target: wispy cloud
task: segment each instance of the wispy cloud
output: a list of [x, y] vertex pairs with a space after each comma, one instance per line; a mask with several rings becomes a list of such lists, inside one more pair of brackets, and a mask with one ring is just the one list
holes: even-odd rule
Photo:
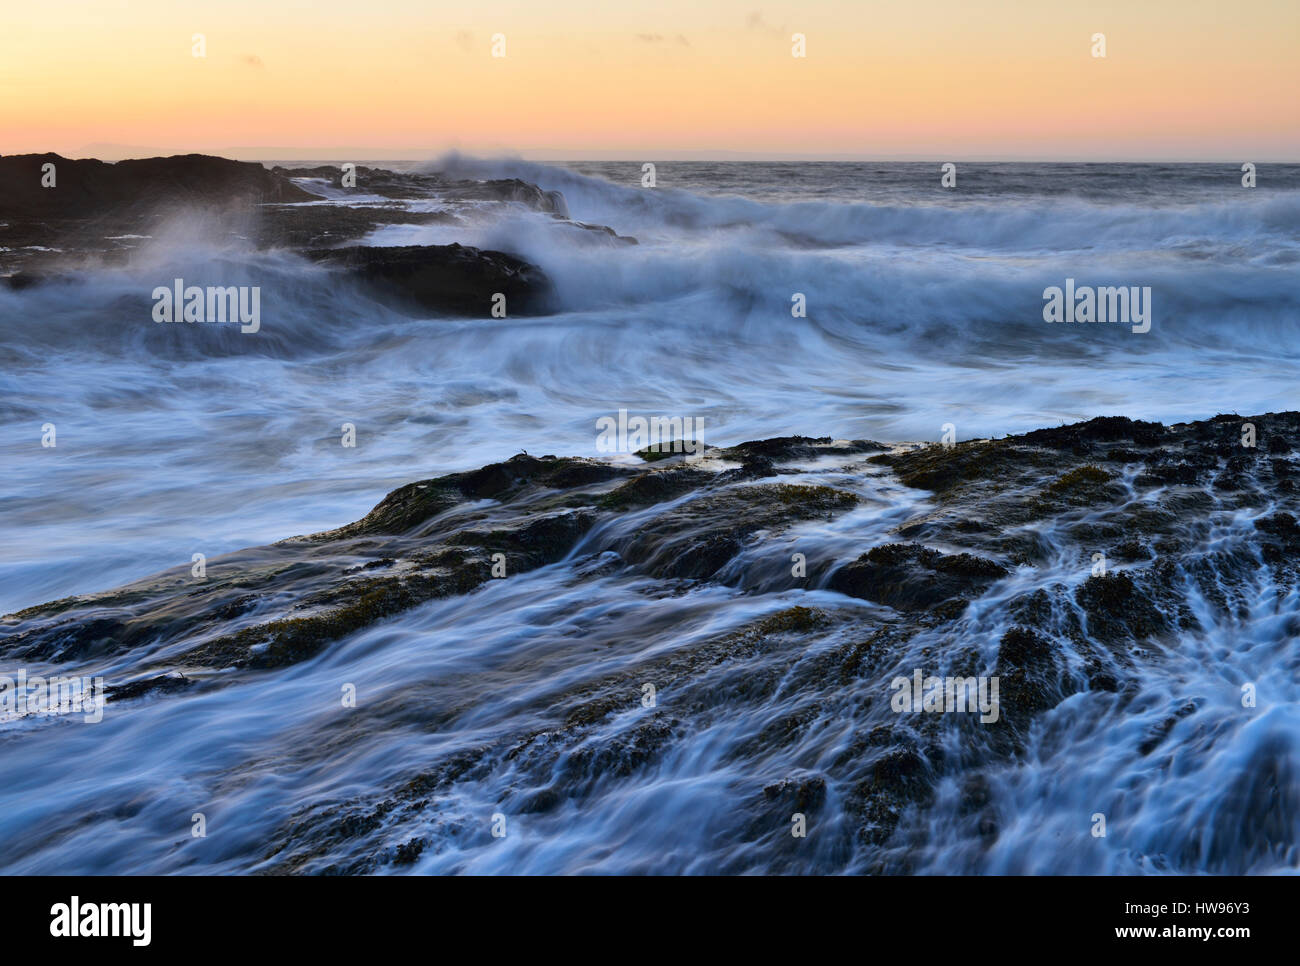
[[783, 34], [785, 30], [784, 26], [778, 27], [766, 21], [761, 10], [755, 10], [749, 14], [746, 20], [746, 27], [750, 30], [755, 30], [775, 34]]
[[[640, 42], [648, 44], [659, 44], [666, 43], [671, 39], [660, 33], [639, 33], [635, 35]], [[677, 33], [671, 40], [680, 46], [690, 47], [691, 45], [689, 40], [683, 33]]]

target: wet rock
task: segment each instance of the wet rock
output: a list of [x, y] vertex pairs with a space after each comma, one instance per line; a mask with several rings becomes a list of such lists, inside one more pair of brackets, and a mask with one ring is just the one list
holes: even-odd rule
[[553, 293], [549, 279], [537, 267], [506, 253], [476, 249], [455, 244], [436, 246], [354, 247], [307, 251], [306, 256], [313, 261], [343, 270], [369, 285], [376, 299], [399, 308], [490, 319], [497, 294], [505, 295], [508, 315], [541, 314], [549, 309]]
[[1110, 552], [1111, 557], [1120, 561], [1140, 561], [1153, 559], [1154, 554], [1148, 546], [1137, 538], [1131, 538], [1113, 547]]
[[657, 578], [708, 579], [713, 578], [741, 552], [747, 540], [760, 531], [773, 531], [792, 521], [831, 517], [854, 507], [858, 501], [853, 494], [832, 487], [795, 484], [734, 486], [706, 494], [676, 506], [671, 516], [661, 516], [654, 527], [630, 539], [619, 549], [624, 559]]
[[712, 480], [713, 474], [684, 467], [678, 467], [665, 471], [638, 475], [609, 493], [602, 499], [602, 506], [613, 508], [634, 507], [666, 502], [699, 488]]
[[499, 179], [479, 182], [471, 181], [449, 183], [439, 189], [439, 196], [461, 200], [507, 201], [521, 204], [533, 210], [555, 214], [568, 218], [568, 211], [563, 196], [559, 192], [545, 191], [537, 186], [518, 179]]
[[1140, 640], [1167, 633], [1170, 629], [1169, 621], [1141, 589], [1129, 573], [1122, 571], [1089, 578], [1077, 590], [1075, 598], [1087, 617], [1087, 634], [1106, 643], [1114, 643], [1127, 640]]
[[406, 533], [466, 500], [508, 500], [529, 487], [564, 489], [589, 486], [632, 474], [629, 470], [595, 460], [547, 457], [539, 458], [519, 454], [507, 461], [486, 466], [481, 469], [448, 475], [405, 485], [391, 492], [361, 520], [324, 535], [331, 538], [370, 534], [395, 535]]
[[1193, 700], [1184, 704], [1152, 730], [1139, 746], [1138, 750], [1141, 755], [1148, 755], [1162, 743], [1179, 720], [1194, 714], [1197, 709], [1197, 703]]
[[462, 219], [449, 212], [414, 211], [395, 204], [384, 207], [371, 206], [315, 205], [268, 205], [261, 208], [253, 225], [254, 238], [260, 247], [271, 248], [307, 249], [336, 247], [355, 242], [382, 226], [399, 224], [422, 225], [436, 224], [458, 225]]
[[663, 714], [656, 714], [649, 720], [624, 733], [618, 734], [598, 745], [585, 744], [573, 750], [566, 763], [566, 768], [572, 778], [579, 780], [599, 779], [608, 776], [623, 778], [630, 776], [661, 756], [675, 735], [680, 723]]
[[[636, 244], [605, 226], [569, 221], [564, 196], [517, 179], [466, 182], [428, 173], [400, 173], [362, 166], [356, 169], [356, 187], [343, 187], [343, 170], [332, 166], [290, 169], [200, 155], [120, 161], [115, 164], [49, 155], [0, 156], [0, 274], [11, 288], [21, 288], [88, 267], [130, 265], [133, 250], [170, 227], [178, 212], [200, 227], [209, 240], [238, 247], [277, 248], [305, 252], [354, 244], [385, 225], [456, 225], [477, 217], [484, 206], [515, 205], [550, 216], [600, 245]], [[461, 286], [452, 279], [410, 279], [416, 291], [406, 293], [406, 305], [467, 315], [487, 314], [480, 286], [495, 278], [501, 283], [494, 289], [522, 300], [511, 307], [512, 315], [539, 311], [550, 286], [532, 265], [519, 277], [523, 263], [510, 254], [487, 252], [479, 259], [467, 258], [462, 266], [470, 278]], [[57, 188], [41, 188], [42, 165], [55, 164]], [[359, 255], [357, 268], [381, 276], [397, 269], [369, 266]], [[448, 262], [447, 252], [430, 251], [430, 262]], [[350, 205], [348, 192], [368, 200]]]
[[654, 444], [635, 451], [634, 455], [646, 462], [655, 462], [671, 459], [680, 456], [693, 456], [701, 453], [708, 448], [703, 442], [680, 438], [676, 438], [670, 441]]
[[1095, 444], [1128, 441], [1144, 446], [1157, 444], [1164, 438], [1166, 430], [1163, 424], [1130, 419], [1125, 417], [1098, 417], [1086, 422], [1050, 429], [1041, 429], [1027, 433], [1019, 438], [1023, 443], [1084, 454], [1091, 453]]
[[744, 442], [721, 450], [719, 454], [722, 458], [744, 461], [758, 459], [776, 463], [784, 463], [813, 459], [825, 456], [844, 456], [885, 451], [887, 447], [882, 444], [867, 440], [837, 441], [829, 437], [812, 438], [806, 437], [781, 437], [769, 439]]
[[1276, 578], [1282, 585], [1293, 588], [1300, 586], [1300, 526], [1294, 513], [1278, 511], [1254, 520], [1254, 527], [1259, 536], [1259, 552], [1262, 558], [1273, 570]]
[[148, 694], [160, 692], [165, 693], [182, 690], [192, 686], [197, 682], [180, 674], [173, 675], [161, 675], [116, 686], [105, 687], [105, 698], [115, 702], [137, 698]]
[[410, 865], [415, 863], [427, 844], [424, 839], [413, 839], [397, 847], [394, 852], [392, 861], [393, 865]]
[[1001, 716], [1013, 726], [1023, 728], [1033, 715], [1054, 707], [1074, 690], [1065, 676], [1066, 669], [1055, 641], [1032, 629], [1018, 626], [1008, 630], [1001, 638], [995, 674], [999, 680], [999, 702]]
[[[608, 226], [595, 225], [574, 221], [568, 221], [567, 224], [576, 229], [591, 233], [602, 242], [620, 245], [639, 245], [638, 239], [631, 236], [620, 235]], [[553, 193], [559, 195], [558, 191]]]
[[1041, 479], [1043, 469], [1059, 463], [1059, 456], [1036, 449], [1020, 448], [1003, 441], [969, 441], [950, 446], [932, 445], [901, 453], [888, 453], [873, 457], [872, 461], [892, 467], [905, 485], [944, 494], [994, 482], [1035, 481]]
[[889, 751], [874, 762], [868, 776], [854, 786], [849, 795], [848, 808], [860, 816], [861, 824], [859, 834], [862, 841], [880, 846], [889, 840], [907, 807], [927, 805], [933, 798], [933, 775], [926, 760], [916, 751], [906, 747]]
[[996, 562], [965, 553], [949, 555], [917, 544], [889, 544], [873, 548], [855, 561], [842, 567], [832, 575], [828, 587], [841, 593], [908, 611], [928, 610], [945, 601], [970, 599], [983, 592], [991, 583], [1008, 575], [1006, 568]]
[[826, 783], [824, 778], [819, 775], [804, 779], [786, 779], [767, 785], [763, 789], [764, 798], [769, 802], [776, 804], [781, 812], [810, 812], [818, 808], [824, 803], [826, 796]]
[[[133, 677], [113, 697], [184, 701], [181, 673], [205, 690], [231, 686], [322, 655], [330, 645], [426, 601], [473, 593], [491, 578], [491, 555], [505, 553], [510, 575], [545, 566], [571, 590], [590, 580], [626, 580], [655, 633], [652, 647], [639, 624], [595, 637], [548, 633], [520, 654], [501, 654], [484, 674], [420, 681], [367, 701], [324, 730], [312, 746], [287, 753], [286, 768], [344, 756], [360, 737], [412, 728], [441, 738], [421, 760], [362, 798], [310, 804], [274, 832], [264, 867], [275, 872], [366, 873], [429, 859], [441, 840], [485, 835], [482, 818], [458, 806], [460, 786], [495, 786], [497, 808], [555, 823], [609, 790], [644, 788], [699, 735], [735, 734], [719, 752], [719, 774], [744, 775], [719, 832], [746, 845], [728, 871], [905, 871], [942, 804], [976, 853], [997, 839], [1006, 814], [996, 777], [1038, 734], [1060, 731], [1063, 700], [1100, 711], [1134, 708], [1144, 674], [1157, 663], [1180, 660], [1180, 635], [1202, 633], [1197, 620], [1244, 624], [1254, 619], [1263, 581], [1281, 589], [1300, 579], [1300, 506], [1282, 484], [1295, 476], [1293, 459], [1239, 447], [1240, 421], [1256, 421], [1263, 441], [1300, 432], [1300, 416], [1282, 413], [1162, 427], [1115, 419], [951, 447], [873, 450], [866, 444], [797, 437], [713, 449], [700, 461], [674, 459], [636, 465], [521, 455], [471, 471], [438, 476], [397, 488], [356, 524], [209, 561], [209, 579], [198, 585], [179, 569], [103, 594], [66, 598], [0, 620], [0, 651], [7, 659], [131, 665]], [[1295, 810], [1285, 795], [1293, 749], [1261, 737], [1246, 780], [1207, 804], [1201, 830], [1160, 853], [1171, 867], [1235, 871], [1278, 863]], [[821, 539], [841, 549], [862, 517], [843, 518], [877, 479], [895, 495], [902, 477], [936, 484], [894, 531], [900, 536], [835, 569], [834, 552], [802, 579], [787, 579], [790, 548]], [[895, 713], [889, 681], [916, 668], [927, 673], [998, 676], [1000, 719], [991, 724], [963, 714]], [[1200, 697], [1180, 696], [1157, 709], [1129, 752], [1163, 768], [1184, 732], [1197, 734]], [[1190, 467], [1192, 482], [1133, 488], [1124, 481], [1158, 468]], [[802, 460], [837, 485], [771, 480]], [[788, 822], [795, 810], [815, 814], [814, 841], [792, 839]], [[1088, 577], [1094, 551], [1135, 566]], [[711, 599], [735, 599], [737, 620], [715, 627]], [[523, 683], [491, 712], [482, 697]], [[995, 607], [966, 605], [991, 591], [1008, 596]], [[839, 487], [866, 462], [875, 463], [851, 491]], [[826, 593], [827, 588], [889, 606], [872, 608]], [[641, 704], [646, 681], [657, 687], [657, 707]], [[997, 659], [987, 667], [989, 636], [997, 640]], [[1280, 615], [1278, 634], [1296, 630]]]
[[1096, 506], [1100, 503], [1112, 503], [1123, 495], [1123, 489], [1112, 485], [1113, 475], [1091, 463], [1071, 470], [1052, 482], [1037, 499], [1039, 512], [1047, 513], [1072, 507]]

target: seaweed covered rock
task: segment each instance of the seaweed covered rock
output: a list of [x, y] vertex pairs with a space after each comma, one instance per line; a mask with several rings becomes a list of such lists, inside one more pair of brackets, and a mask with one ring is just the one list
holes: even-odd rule
[[[115, 590], [52, 601], [0, 619], [0, 652], [10, 661], [104, 669], [118, 709], [192, 700], [318, 661], [302, 681], [404, 636], [419, 642], [411, 664], [360, 707], [322, 717], [290, 759], [296, 769], [329, 768], [363, 742], [400, 734], [437, 735], [363, 793], [327, 791], [281, 815], [255, 860], [262, 871], [358, 874], [446, 865], [448, 850], [472, 855], [492, 811], [546, 834], [600, 801], [642, 802], [654, 816], [666, 769], [684, 758], [708, 759], [710, 788], [728, 807], [700, 812], [701, 844], [679, 867], [718, 872], [904, 872], [934, 867], [939, 832], [960, 836], [964, 868], [997, 851], [1016, 816], [1024, 771], [1055, 768], [1060, 748], [1106, 741], [1104, 764], [1124, 769], [1125, 782], [1171, 766], [1187, 747], [1249, 731], [1239, 784], [1210, 791], [1204, 808], [1157, 850], [1167, 868], [1251, 872], [1293, 849], [1294, 801], [1277, 791], [1293, 773], [1284, 715], [1240, 703], [1237, 681], [1204, 676], [1203, 654], [1266, 628], [1275, 648], [1294, 635], [1300, 508], [1291, 483], [1300, 414], [1276, 413], [1167, 426], [1111, 418], [999, 440], [926, 447], [800, 437], [760, 440], [647, 462], [518, 455], [466, 472], [415, 475], [352, 525], [212, 559], [202, 582], [180, 567]], [[941, 707], [895, 707], [893, 681], [998, 681], [997, 717]], [[493, 636], [500, 607], [523, 607], [522, 632]], [[1257, 427], [1260, 452], [1241, 452], [1241, 423]], [[633, 856], [627, 868], [652, 872], [663, 858]], [[1081, 804], [1079, 834], [1104, 803]], [[806, 822], [807, 839], [790, 835], [796, 813]]]
[[830, 579], [829, 586], [845, 594], [904, 610], [927, 610], [949, 600], [969, 600], [982, 592], [993, 582], [1007, 575], [1007, 569], [994, 561], [964, 553], [947, 555], [918, 544], [890, 544], [874, 548], [856, 560], [840, 568]]
[[1006, 632], [999, 643], [996, 671], [999, 681], [1001, 714], [1013, 725], [1023, 726], [1035, 714], [1052, 708], [1072, 691], [1065, 664], [1057, 644], [1045, 635], [1029, 628], [1014, 626]]
[[1087, 619], [1086, 633], [1091, 637], [1109, 643], [1125, 640], [1140, 640], [1168, 632], [1171, 626], [1169, 620], [1129, 573], [1121, 571], [1089, 578], [1080, 586], [1075, 596]]

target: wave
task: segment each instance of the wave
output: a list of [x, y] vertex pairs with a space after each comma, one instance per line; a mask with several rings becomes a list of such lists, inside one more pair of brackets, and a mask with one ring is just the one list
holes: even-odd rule
[[[187, 557], [196, 541], [233, 548], [347, 520], [402, 481], [508, 458], [520, 450], [594, 454], [594, 420], [621, 409], [702, 417], [711, 443], [797, 433], [891, 440], [936, 438], [950, 421], [960, 437], [993, 436], [1106, 414], [1172, 421], [1234, 411], [1262, 412], [1293, 407], [1300, 283], [1286, 249], [1260, 243], [1233, 257], [1158, 246], [1142, 251], [998, 251], [876, 243], [820, 247], [792, 243], [769, 228], [801, 211], [829, 212], [842, 205], [796, 206], [617, 185], [562, 168], [461, 158], [438, 162], [460, 176], [526, 176], [566, 195], [573, 217], [635, 235], [641, 244], [626, 245], [518, 205], [487, 206], [464, 225], [391, 225], [364, 239], [368, 244], [467, 244], [514, 253], [538, 265], [554, 282], [558, 310], [546, 318], [416, 318], [387, 308], [355, 282], [291, 253], [209, 242], [193, 223], [141, 244], [129, 268], [81, 270], [67, 282], [0, 291], [0, 412], [10, 428], [0, 444], [13, 483], [6, 516], [16, 563], [0, 572], [11, 606], [105, 584], [105, 559], [138, 575]], [[180, 276], [190, 284], [260, 286], [262, 330], [251, 336], [232, 326], [152, 322], [150, 292]], [[1065, 281], [1152, 287], [1152, 331], [1137, 335], [1122, 325], [1045, 324], [1042, 291]], [[80, 495], [94, 486], [115, 507], [118, 532], [133, 534], [126, 550], [109, 534], [85, 537], [100, 511]], [[116, 454], [111, 486], [71, 455], [87, 446]], [[47, 420], [67, 434], [68, 455], [29, 451]], [[891, 217], [979, 219], [976, 210], [926, 211], [894, 207]], [[344, 420], [357, 424], [362, 444], [341, 450], [336, 436]], [[1089, 216], [1131, 221], [1137, 208], [1127, 204]], [[181, 534], [158, 535], [162, 516], [188, 521]], [[60, 520], [44, 512], [52, 492], [64, 502]], [[792, 314], [794, 294], [806, 297], [806, 316]], [[245, 501], [249, 488], [268, 493], [266, 500]]]
[[1233, 202], [1096, 204], [1069, 197], [1002, 201], [995, 203], [962, 201], [961, 196], [943, 197], [932, 203], [895, 204], [834, 201], [775, 204], [737, 196], [704, 196], [664, 185], [653, 189], [615, 183], [556, 166], [514, 159], [479, 159], [451, 153], [423, 168], [458, 178], [520, 178], [563, 194], [575, 219], [605, 223], [624, 233], [663, 231], [669, 235], [718, 229], [762, 229], [793, 243], [817, 247], [881, 245], [1005, 252], [1082, 252], [1185, 248], [1191, 257], [1217, 254], [1250, 258], [1264, 253], [1234, 248], [1262, 243], [1294, 249], [1300, 246], [1300, 190], [1248, 194]]

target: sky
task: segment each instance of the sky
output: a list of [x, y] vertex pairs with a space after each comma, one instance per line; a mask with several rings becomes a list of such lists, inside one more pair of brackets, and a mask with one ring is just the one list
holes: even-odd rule
[[[835, 158], [945, 160], [1133, 160], [1300, 161], [1300, 0], [1121, 0], [798, 0], [616, 0], [364, 0], [8, 0], [0, 17], [0, 155], [52, 151], [68, 156], [116, 158], [195, 152], [251, 159], [431, 158], [448, 150], [549, 159]], [[793, 57], [793, 34], [803, 34], [806, 57]], [[1094, 56], [1094, 34], [1105, 34], [1105, 57]], [[494, 36], [504, 36], [504, 56], [493, 56]]]

